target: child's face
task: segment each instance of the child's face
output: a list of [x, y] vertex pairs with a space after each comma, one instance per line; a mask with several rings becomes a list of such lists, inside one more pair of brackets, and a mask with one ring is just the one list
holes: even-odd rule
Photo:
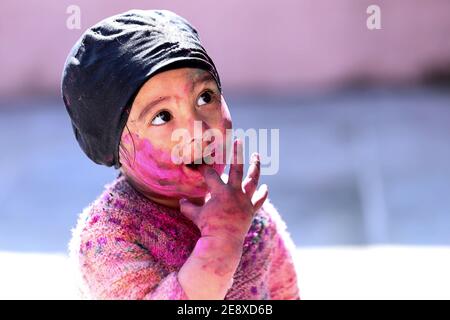
[[[138, 92], [131, 109], [127, 124], [122, 134], [120, 157], [123, 172], [140, 190], [152, 198], [178, 201], [181, 197], [194, 198], [203, 198], [207, 193], [207, 188], [203, 177], [199, 171], [192, 168], [183, 163], [179, 164], [174, 163], [171, 156], [175, 146], [180, 146], [180, 140], [171, 138], [175, 129], [185, 129], [193, 139], [182, 143], [191, 151], [190, 163], [194, 161], [194, 147], [202, 146], [203, 150], [209, 145], [209, 150], [213, 145], [216, 153], [225, 155], [226, 129], [231, 129], [232, 124], [230, 114], [225, 101], [219, 90], [215, 81], [209, 72], [194, 68], [181, 68], [163, 72], [151, 77]], [[194, 120], [201, 121], [202, 132], [208, 129], [218, 129], [224, 138], [221, 144], [219, 139], [212, 142], [194, 138]], [[225, 165], [223, 160], [220, 164], [213, 164], [214, 169], [220, 174], [223, 172]]]

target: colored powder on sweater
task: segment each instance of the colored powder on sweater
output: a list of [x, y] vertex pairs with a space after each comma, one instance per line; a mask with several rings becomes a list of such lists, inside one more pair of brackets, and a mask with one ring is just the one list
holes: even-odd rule
[[[177, 279], [178, 272], [191, 253], [200, 235], [198, 228], [177, 209], [167, 207], [153, 202], [134, 189], [127, 181], [123, 175], [119, 175], [113, 182], [105, 186], [104, 192], [80, 214], [77, 225], [72, 231], [72, 238], [69, 244], [69, 252], [78, 276], [78, 284], [81, 299], [139, 299], [184, 300], [189, 299]], [[244, 242], [243, 253], [229, 289], [225, 297], [226, 300], [237, 300], [300, 299], [293, 257], [295, 247], [284, 222], [268, 198], [255, 215]]]

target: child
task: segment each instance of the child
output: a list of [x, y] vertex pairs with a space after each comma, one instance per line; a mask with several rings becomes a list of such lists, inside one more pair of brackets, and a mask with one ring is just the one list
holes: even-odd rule
[[[184, 163], [173, 161], [178, 147], [171, 134], [184, 127], [191, 134], [194, 121], [200, 122], [203, 130], [214, 130], [224, 135], [231, 126], [231, 118], [222, 93], [220, 79], [213, 62], [202, 47], [196, 30], [183, 18], [167, 10], [132, 10], [103, 20], [87, 30], [73, 48], [66, 61], [62, 82], [62, 94], [77, 141], [90, 159], [97, 163], [121, 169], [119, 175], [90, 206], [81, 213], [69, 246], [70, 255], [77, 263], [82, 297], [97, 299], [299, 299], [296, 274], [292, 258], [293, 243], [279, 214], [267, 199], [268, 190], [264, 185], [257, 189], [260, 169], [259, 154], [253, 154], [247, 175], [243, 182], [242, 142], [235, 140], [229, 178], [224, 174], [225, 143], [195, 137], [181, 144]], [[211, 149], [199, 163], [195, 156], [196, 149]]]

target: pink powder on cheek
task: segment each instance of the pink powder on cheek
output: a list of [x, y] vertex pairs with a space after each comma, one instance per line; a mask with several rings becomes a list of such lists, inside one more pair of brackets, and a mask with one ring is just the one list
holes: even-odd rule
[[[159, 149], [153, 146], [149, 140], [140, 138], [137, 134], [133, 134], [133, 138], [135, 145], [135, 160], [132, 167], [127, 167], [128, 171], [133, 175], [136, 180], [147, 187], [152, 191], [165, 196], [179, 196], [181, 191], [187, 191], [181, 189], [188, 189], [189, 194], [196, 195], [204, 194], [205, 190], [198, 188], [198, 179], [194, 179], [185, 175], [183, 171], [182, 165], [178, 165], [172, 162], [170, 150]], [[131, 137], [127, 135], [124, 141], [131, 141]]]

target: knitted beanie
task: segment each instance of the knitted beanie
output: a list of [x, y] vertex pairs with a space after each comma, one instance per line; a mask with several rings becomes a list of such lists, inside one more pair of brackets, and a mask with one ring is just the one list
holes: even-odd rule
[[119, 145], [123, 129], [126, 123], [133, 100], [140, 88], [151, 76], [166, 70], [184, 67], [200, 68], [210, 72], [215, 79], [220, 91], [222, 91], [219, 75], [213, 62], [201, 44], [197, 31], [187, 20], [168, 10], [131, 10], [103, 20], [86, 30], [71, 50], [66, 60], [62, 76], [62, 97], [71, 122], [76, 139], [82, 149], [91, 160], [99, 164], [119, 168]]

